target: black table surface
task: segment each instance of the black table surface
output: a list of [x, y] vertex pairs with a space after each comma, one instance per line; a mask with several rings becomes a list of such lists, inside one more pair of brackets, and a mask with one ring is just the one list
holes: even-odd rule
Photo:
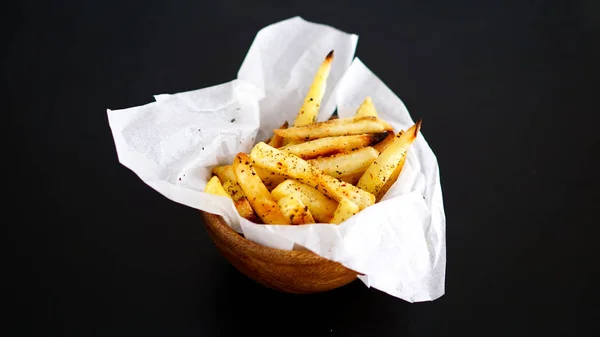
[[[58, 336], [242, 336], [256, 332], [265, 336], [438, 336], [472, 334], [484, 336], [586, 335], [598, 314], [587, 306], [598, 299], [599, 267], [597, 248], [599, 187], [598, 74], [600, 23], [599, 1], [318, 1], [254, 3], [250, 1], [101, 1], [18, 2], [5, 8], [2, 74], [5, 83], [3, 113], [11, 119], [2, 126], [14, 136], [4, 143], [6, 176], [13, 198], [4, 206], [18, 216], [5, 222], [18, 271], [6, 275], [14, 284], [12, 312], [19, 323], [13, 335]], [[150, 103], [154, 94], [180, 92], [232, 81], [258, 29], [295, 15], [360, 35], [356, 53], [406, 104], [413, 117], [425, 120], [423, 131], [440, 164], [447, 221], [446, 295], [434, 301], [412, 304], [367, 287], [359, 281], [328, 293], [298, 296], [265, 289], [238, 272], [218, 252], [207, 235], [198, 211], [165, 199], [118, 162], [105, 111]]]

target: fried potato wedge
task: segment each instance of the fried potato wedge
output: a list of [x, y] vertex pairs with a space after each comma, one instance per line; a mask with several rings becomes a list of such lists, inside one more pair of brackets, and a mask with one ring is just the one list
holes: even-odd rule
[[[387, 136], [381, 141], [373, 146], [379, 153], [383, 152], [388, 145], [393, 141], [396, 135], [393, 131], [388, 131], [387, 134]], [[401, 130], [400, 132], [402, 133], [403, 131]]]
[[394, 139], [365, 172], [357, 184], [358, 187], [375, 195], [378, 201], [387, 190], [383, 190], [384, 185], [390, 187], [395, 181], [393, 175], [397, 167], [402, 163], [402, 159], [406, 156], [406, 152], [417, 136], [421, 126], [421, 122], [419, 119], [413, 126], [403, 133], [398, 133]]
[[364, 172], [365, 171], [361, 172], [360, 172], [353, 174], [339, 177], [339, 179], [347, 183], [354, 185], [356, 185], [362, 176]]
[[378, 117], [378, 115], [373, 103], [371, 97], [367, 96], [357, 110], [355, 114], [356, 117], [369, 116]]
[[250, 163], [251, 161], [247, 154], [243, 153], [239, 153], [234, 160], [233, 167], [238, 182], [248, 199], [250, 204], [256, 213], [265, 224], [290, 224], [289, 219], [283, 215], [278, 205]]
[[313, 216], [319, 223], [327, 223], [333, 215], [337, 207], [338, 203], [326, 196], [315, 188], [292, 179], [288, 179], [277, 186], [271, 193], [276, 200], [292, 195], [300, 199], [304, 205], [306, 205]]
[[[286, 179], [286, 177], [264, 169], [255, 166], [255, 170], [269, 191], [274, 188]], [[230, 181], [237, 182], [237, 178], [234, 172], [232, 165], [224, 165], [213, 168], [212, 172], [218, 176], [220, 180], [225, 182]]]
[[330, 71], [332, 62], [334, 58], [334, 51], [332, 50], [327, 55], [319, 67], [307, 94], [305, 97], [304, 102], [292, 126], [301, 126], [314, 123], [317, 119], [321, 102], [326, 90], [326, 84]]
[[223, 186], [225, 190], [231, 197], [234, 201], [237, 201], [241, 199], [245, 199], [247, 197], [246, 196], [242, 189], [240, 185], [235, 181], [228, 180], [223, 183]]
[[304, 205], [300, 199], [300, 198], [294, 195], [289, 195], [279, 199], [277, 202], [284, 216], [288, 218], [292, 225], [299, 225], [306, 224], [315, 223], [315, 221], [308, 207], [309, 206]]
[[355, 203], [351, 201], [347, 198], [342, 198], [339, 203], [337, 208], [333, 216], [330, 221], [330, 223], [335, 224], [339, 224], [343, 222], [360, 211], [360, 209]]
[[237, 179], [231, 165], [224, 165], [222, 166], [217, 166], [212, 169], [212, 173], [216, 175], [220, 180], [221, 182], [232, 181], [237, 182]]
[[[217, 176], [213, 176], [209, 181], [206, 186], [205, 191], [208, 193], [224, 196], [232, 199], [237, 210], [240, 215], [241, 216], [251, 221], [255, 221], [258, 220], [255, 213], [246, 199], [238, 184], [229, 180], [222, 184]], [[240, 191], [236, 191], [237, 188]]]
[[379, 155], [379, 152], [372, 147], [365, 147], [354, 151], [343, 153], [341, 153], [326, 157], [321, 157], [308, 160], [309, 163], [327, 174], [340, 179], [344, 176], [348, 176], [356, 174], [362, 174], [373, 162]]
[[373, 194], [341, 181], [331, 176], [326, 174], [299, 157], [271, 147], [263, 142], [260, 142], [253, 147], [250, 157], [256, 165], [283, 175], [289, 176], [314, 187], [334, 200], [338, 201], [345, 197], [356, 203], [361, 210], [375, 203], [375, 197]]
[[376, 195], [376, 202], [380, 201], [387, 192], [391, 187], [397, 180], [402, 170], [407, 157], [407, 155], [404, 155], [400, 161], [398, 165], [394, 170], [391, 176], [386, 181], [380, 191], [378, 195]]
[[282, 182], [287, 179], [287, 177], [276, 173], [271, 171], [266, 170], [260, 167], [256, 166], [254, 168], [256, 172], [270, 192], [273, 189]]
[[217, 176], [213, 176], [207, 183], [205, 188], [205, 192], [216, 195], [218, 195], [226, 197], [231, 198], [231, 197], [226, 191]]
[[317, 139], [299, 144], [282, 146], [279, 150], [295, 155], [304, 159], [310, 159], [342, 152], [348, 152], [367, 146], [378, 143], [388, 135], [385, 133], [376, 133], [374, 134], [365, 134], [348, 136], [330, 137]]
[[351, 117], [334, 119], [316, 123], [300, 126], [295, 126], [284, 129], [275, 129], [274, 133], [282, 137], [296, 139], [308, 140], [329, 137], [356, 135], [360, 134], [379, 133], [393, 130], [392, 126], [384, 120], [371, 116], [366, 116], [362, 117]]
[[[284, 142], [284, 138], [276, 134], [269, 140], [269, 141], [267, 144], [275, 148], [279, 148], [279, 147], [283, 146]], [[287, 129], [288, 127], [288, 123], [286, 120], [279, 129]]]

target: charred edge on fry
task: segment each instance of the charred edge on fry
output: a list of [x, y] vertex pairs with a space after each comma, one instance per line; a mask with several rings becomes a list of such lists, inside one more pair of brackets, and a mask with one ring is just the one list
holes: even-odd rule
[[377, 144], [378, 143], [384, 140], [388, 135], [387, 131], [382, 133], [376, 133], [371, 135], [371, 145]]
[[334, 54], [334, 50], [332, 50], [327, 54], [326, 59], [329, 62], [331, 62], [332, 58], [333, 60]]
[[416, 125], [414, 133], [415, 138], [418, 134], [418, 133], [420, 130], [422, 122], [422, 119], [420, 119], [414, 124]]

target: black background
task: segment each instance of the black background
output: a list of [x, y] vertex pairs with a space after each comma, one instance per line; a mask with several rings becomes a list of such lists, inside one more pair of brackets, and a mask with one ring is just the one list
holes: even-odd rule
[[[2, 80], [8, 85], [3, 91], [3, 131], [12, 137], [3, 144], [5, 178], [12, 197], [5, 207], [17, 217], [5, 219], [18, 270], [6, 274], [13, 283], [6, 290], [16, 301], [10, 308], [18, 324], [12, 335], [59, 336], [239, 336], [258, 331], [261, 335], [353, 336], [534, 335], [584, 335], [598, 315], [589, 305], [598, 299], [598, 174], [599, 139], [597, 130], [600, 21], [599, 1], [317, 1], [254, 3], [250, 1], [103, 1], [19, 2], [3, 9]], [[178, 92], [219, 84], [233, 79], [257, 31], [268, 24], [297, 15], [360, 35], [357, 54], [405, 103], [414, 118], [424, 118], [423, 131], [440, 162], [447, 221], [447, 266], [446, 295], [433, 302], [411, 304], [357, 283], [320, 295], [296, 296], [270, 291], [241, 275], [220, 256], [204, 230], [198, 212], [162, 197], [118, 163], [105, 111], [149, 103], [153, 94]]]

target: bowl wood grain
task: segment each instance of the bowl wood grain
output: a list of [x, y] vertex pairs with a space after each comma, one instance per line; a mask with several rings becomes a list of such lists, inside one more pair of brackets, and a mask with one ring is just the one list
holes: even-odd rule
[[343, 286], [357, 279], [357, 272], [351, 270], [336, 262], [321, 257], [310, 251], [288, 251], [270, 248], [252, 242], [236, 232], [217, 215], [201, 211], [205, 221], [205, 227], [210, 237], [224, 257], [238, 270], [252, 279], [265, 286], [279, 291], [298, 294], [304, 294], [324, 292]]

